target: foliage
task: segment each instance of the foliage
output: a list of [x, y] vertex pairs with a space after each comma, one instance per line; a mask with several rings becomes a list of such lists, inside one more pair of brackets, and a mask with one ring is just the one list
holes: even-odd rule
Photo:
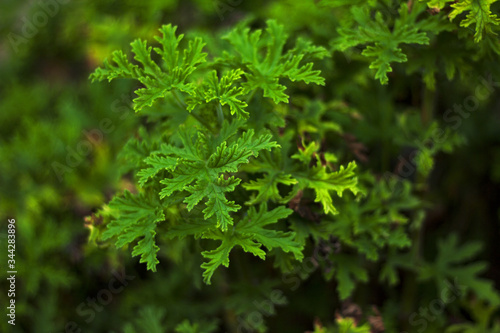
[[[460, 22], [460, 27], [468, 27], [472, 24], [475, 24], [475, 29], [474, 40], [477, 42], [481, 41], [485, 33], [496, 34], [494, 31], [494, 26], [499, 25], [500, 21], [496, 14], [492, 14], [490, 6], [497, 0], [486, 0], [474, 1], [464, 0], [451, 4], [451, 8], [453, 8], [449, 15], [450, 20], [454, 19], [459, 15], [465, 12], [468, 12], [467, 17]], [[426, 2], [430, 8], [435, 8], [441, 10], [451, 0], [433, 0]]]
[[[174, 27], [164, 26], [161, 30], [162, 38], [157, 38], [163, 49], [154, 48], [164, 61], [165, 73], [152, 61], [144, 42], [138, 41], [131, 44], [136, 59], [143, 64], [143, 70], [128, 62], [122, 52], [115, 52], [113, 56], [114, 66], [105, 61], [103, 69], [99, 69], [91, 76], [95, 79], [136, 78], [147, 87], [136, 92], [140, 96], [134, 100], [136, 112], [171, 91], [176, 99], [187, 100], [187, 109], [194, 115], [196, 111], [202, 113], [197, 134], [182, 125], [171, 135], [180, 137], [181, 147], [164, 143], [144, 160], [149, 167], [138, 171], [139, 182], [146, 192], [134, 197], [127, 191], [123, 199], [115, 198], [110, 204], [109, 217], [114, 210], [119, 214], [104, 233], [102, 239], [118, 236], [116, 244], [119, 248], [138, 238], [142, 238], [134, 248], [133, 255], [141, 254], [141, 262], [147, 262], [149, 269], [156, 270], [158, 248], [154, 242], [156, 223], [165, 220], [163, 209], [178, 204], [175, 196], [179, 193], [187, 193], [182, 201], [188, 212], [193, 211], [191, 224], [174, 226], [166, 237], [193, 235], [197, 238], [220, 240], [222, 244], [216, 249], [202, 253], [209, 261], [203, 264], [205, 282], [209, 283], [216, 268], [221, 265], [228, 266], [230, 250], [237, 245], [263, 259], [266, 253], [260, 248], [263, 244], [269, 251], [278, 246], [285, 252], [292, 252], [296, 259], [302, 259], [302, 245], [294, 241], [294, 233], [262, 228], [291, 214], [280, 206], [266, 213], [267, 205], [261, 205], [258, 214], [251, 206], [236, 225], [230, 213], [241, 213], [242, 206], [226, 198], [236, 190], [242, 180], [234, 176], [242, 165], [250, 163], [250, 157], [258, 157], [261, 150], [270, 150], [280, 146], [273, 140], [272, 134], [256, 134], [253, 128], [241, 131], [249, 114], [244, 109], [247, 105], [236, 97], [254, 93], [257, 89], [262, 88], [264, 97], [272, 97], [275, 102], [286, 101], [274, 98], [267, 87], [255, 81], [255, 77], [247, 77], [246, 85], [237, 86], [238, 80], [245, 71], [240, 68], [231, 70], [219, 78], [215, 70], [210, 71], [206, 82], [196, 84], [185, 80], [196, 70], [196, 66], [205, 56], [201, 51], [203, 44], [199, 38], [189, 43], [181, 61], [177, 49], [182, 36], [176, 37]], [[268, 34], [273, 43], [268, 45], [267, 56], [261, 64], [246, 64], [256, 60], [248, 53], [241, 53], [241, 59], [232, 59], [233, 66], [239, 62], [247, 68], [264, 73], [272, 72], [274, 76], [289, 76], [300, 77], [307, 82], [323, 83], [312, 78], [318, 75], [318, 71], [312, 71], [312, 63], [297, 69], [304, 55], [295, 56], [281, 69], [277, 69], [279, 59], [275, 57], [281, 53], [286, 38], [283, 34], [283, 27], [269, 20]], [[315, 189], [318, 201], [324, 202], [325, 212], [334, 211], [328, 190], [333, 189], [341, 196], [343, 189], [353, 188], [356, 183], [352, 165], [336, 174], [328, 175], [324, 167], [318, 165], [302, 186]], [[235, 48], [241, 50], [240, 40], [245, 38], [236, 31], [226, 36]], [[255, 32], [251, 38], [256, 45], [260, 32]], [[341, 176], [354, 179], [344, 185]], [[199, 212], [201, 202], [204, 207], [201, 222]], [[152, 194], [160, 184], [164, 185], [159, 192]], [[277, 88], [278, 78], [270, 79]], [[223, 119], [232, 116], [237, 118], [229, 121]], [[260, 190], [254, 181], [252, 189]], [[293, 67], [300, 72], [292, 74]], [[145, 102], [144, 96], [151, 96]], [[261, 188], [269, 186], [264, 183]]]
[[438, 243], [438, 253], [435, 262], [424, 264], [420, 272], [420, 279], [425, 280], [433, 277], [441, 290], [445, 288], [445, 281], [448, 279], [456, 279], [459, 283], [464, 293], [472, 289], [479, 299], [488, 301], [491, 305], [496, 306], [500, 305], [500, 298], [494, 289], [492, 281], [481, 279], [475, 276], [485, 270], [488, 265], [484, 262], [477, 262], [467, 265], [462, 264], [459, 268], [456, 265], [473, 257], [480, 251], [481, 245], [476, 242], [457, 247], [458, 239], [454, 233], [446, 239]]
[[[0, 332], [62, 331], [129, 332], [412, 332], [424, 329], [428, 332], [498, 332], [499, 326], [498, 198], [500, 194], [500, 155], [498, 136], [499, 38], [498, 1], [291, 0], [263, 1], [106, 1], [5, 3], [0, 29], [4, 34], [0, 55], [0, 130], [1, 217], [17, 219], [16, 327], [0, 322]], [[0, 230], [0, 247], [6, 249], [6, 239]], [[8, 288], [5, 270], [0, 285]], [[39, 20], [46, 13], [46, 25]]]

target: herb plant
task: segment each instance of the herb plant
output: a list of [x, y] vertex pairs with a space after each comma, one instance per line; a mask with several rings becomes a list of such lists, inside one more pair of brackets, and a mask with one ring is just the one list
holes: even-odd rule
[[[212, 276], [220, 265], [229, 266], [229, 254], [236, 246], [264, 260], [267, 255], [280, 255], [280, 265], [290, 266], [290, 261], [303, 259], [304, 237], [299, 237], [284, 221], [294, 212], [285, 205], [304, 191], [315, 192], [311, 199], [320, 204], [324, 214], [338, 214], [331, 195], [341, 196], [345, 189], [358, 194], [354, 161], [335, 171], [331, 163], [336, 162], [334, 155], [319, 152], [319, 145], [313, 141], [294, 148], [295, 130], [286, 126], [286, 117], [294, 117], [289, 110], [276, 108], [288, 101], [287, 91], [297, 88], [293, 83], [288, 87], [280, 83], [280, 78], [311, 84], [324, 85], [324, 80], [311, 62], [305, 60], [323, 59], [328, 52], [306, 40], [299, 40], [293, 48], [285, 50], [286, 37], [283, 26], [269, 20], [265, 31], [239, 27], [226, 34], [227, 46], [220, 56], [212, 55], [209, 60], [203, 50], [204, 44], [200, 38], [189, 41], [183, 49], [180, 45], [184, 35], [176, 36], [176, 28], [170, 25], [160, 28], [161, 36], [156, 38], [160, 45], [153, 50], [161, 59], [158, 63], [152, 60], [151, 49], [145, 41], [137, 40], [131, 44], [136, 64], [130, 62], [122, 52], [113, 52], [112, 62], [107, 62], [91, 76], [96, 80], [131, 78], [139, 80], [146, 88], [136, 89], [135, 110], [139, 112], [161, 98], [165, 98], [167, 110], [151, 129], [142, 131], [150, 138], [131, 139], [123, 151], [124, 156], [134, 156], [126, 167], [135, 171], [140, 190], [135, 195], [127, 191], [112, 200], [103, 215], [111, 220], [102, 234], [102, 241], [115, 237], [118, 248], [137, 241], [131, 255], [139, 255], [151, 270], [156, 271], [158, 247], [154, 239], [158, 232], [164, 232], [167, 238], [181, 238], [208, 239], [216, 241], [217, 248], [201, 252], [206, 261], [202, 264], [204, 281], [210, 285]], [[286, 186], [280, 192], [279, 185]]]
[[[319, 11], [329, 9], [344, 17], [336, 27], [337, 34], [328, 40], [302, 35], [293, 42], [288, 39], [289, 30], [275, 20], [268, 20], [264, 28], [251, 28], [243, 22], [214, 38], [200, 33], [186, 39], [171, 25], [162, 26], [153, 43], [139, 39], [131, 43], [132, 56], [117, 50], [91, 76], [93, 81], [132, 79], [139, 81], [140, 87], [135, 91], [134, 110], [146, 120], [120, 154], [124, 172], [132, 178], [135, 186], [117, 195], [92, 219], [105, 222], [91, 225], [91, 241], [112, 242], [119, 248], [131, 244], [133, 254], [153, 272], [167, 258], [190, 267], [200, 266], [204, 284], [231, 285], [247, 279], [249, 265], [262, 275], [253, 274], [252, 281], [273, 281], [274, 277], [297, 274], [304, 280], [311, 274], [297, 269], [307, 261], [321, 269], [324, 279], [335, 281], [338, 299], [347, 305], [359, 284], [368, 283], [374, 274], [384, 284], [397, 285], [404, 271], [408, 290], [415, 287], [415, 274], [419, 281], [435, 280], [437, 288], [446, 288], [448, 282], [459, 278], [462, 295], [470, 292], [494, 307], [500, 305], [500, 298], [491, 283], [478, 277], [485, 267], [480, 264], [458, 268], [453, 265], [475, 255], [479, 245], [471, 243], [457, 250], [456, 234], [439, 243], [436, 262], [428, 262], [420, 255], [418, 245], [426, 205], [422, 189], [433, 168], [435, 156], [441, 152], [450, 152], [465, 142], [464, 138], [446, 128], [443, 141], [434, 138], [441, 125], [432, 118], [432, 97], [436, 87], [436, 76], [444, 72], [448, 80], [453, 80], [457, 71], [464, 78], [468, 71], [460, 65], [465, 59], [500, 53], [495, 35], [498, 18], [490, 11], [491, 1], [463, 1], [449, 5], [448, 1], [404, 2], [394, 7], [390, 1], [351, 2], [325, 0], [316, 5]], [[356, 125], [357, 112], [335, 98], [360, 99], [352, 104], [364, 109], [371, 102], [362, 90], [332, 93], [326, 82], [332, 82], [331, 64], [338, 62], [337, 52], [344, 52], [349, 66], [352, 60], [369, 63], [369, 77], [376, 79], [362, 88], [380, 91], [370, 97], [390, 101], [391, 92], [380, 89], [392, 80], [401, 81], [401, 70], [393, 74], [395, 63], [407, 63], [406, 75], [422, 74], [424, 98], [421, 116], [409, 110], [398, 114], [386, 101], [379, 128], [393, 134], [393, 138], [369, 130], [380, 121], [367, 114], [362, 125]], [[417, 149], [412, 161], [417, 171], [415, 180], [387, 171], [390, 160], [384, 157], [379, 167], [359, 169], [358, 164], [368, 162], [367, 148], [346, 131], [352, 131], [368, 144], [373, 140], [380, 140], [385, 156], [400, 145], [414, 145], [417, 136]], [[333, 332], [382, 332], [373, 321], [361, 325], [358, 317], [338, 316]], [[436, 53], [439, 48], [458, 43], [453, 39], [445, 40], [450, 33], [474, 37], [462, 46], [472, 51], [463, 58]], [[264, 323], [245, 323], [246, 330], [266, 331]], [[181, 332], [198, 332], [185, 322], [176, 328]], [[427, 61], [430, 56], [443, 61], [438, 66]], [[269, 260], [277, 271], [270, 273], [265, 268]], [[456, 20], [463, 12], [468, 14], [457, 27]], [[254, 262], [248, 254], [265, 260], [265, 264]], [[230, 267], [239, 266], [228, 275], [221, 266]], [[328, 331], [318, 322], [314, 332]], [[245, 314], [244, 306], [235, 310], [237, 314]], [[474, 31], [461, 30], [475, 25]], [[450, 11], [447, 18], [440, 11]], [[350, 50], [362, 47], [359, 53]]]
[[[6, 37], [0, 47], [0, 124], [1, 190], [0, 211], [17, 222], [16, 328], [0, 320], [0, 332], [110, 332], [143, 333], [278, 332], [351, 333], [355, 332], [500, 333], [499, 243], [500, 151], [498, 110], [500, 81], [499, 0], [367, 0], [227, 0], [96, 1], [76, 2], [46, 0], [38, 2], [6, 2], [0, 26]], [[4, 270], [0, 285], [8, 287]], [[0, 245], [6, 240], [0, 229]]]

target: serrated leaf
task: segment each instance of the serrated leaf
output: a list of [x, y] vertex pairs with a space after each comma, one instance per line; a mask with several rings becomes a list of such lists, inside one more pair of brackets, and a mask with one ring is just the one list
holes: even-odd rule
[[259, 192], [256, 197], [246, 202], [246, 204], [251, 205], [269, 201], [269, 200], [279, 202], [283, 199], [279, 193], [278, 184], [287, 185], [293, 185], [299, 182], [289, 174], [285, 174], [284, 172], [274, 172], [271, 174], [267, 174], [262, 178], [243, 184], [243, 187], [248, 190], [254, 190]]
[[91, 76], [92, 80], [102, 81], [106, 78], [110, 81], [116, 78], [133, 78], [138, 80], [146, 87], [135, 90], [138, 97], [134, 99], [134, 110], [139, 111], [145, 107], [152, 106], [155, 101], [166, 96], [168, 92], [174, 89], [188, 93], [192, 93], [192, 84], [187, 82], [188, 77], [196, 70], [197, 66], [205, 61], [206, 53], [202, 52], [204, 44], [199, 37], [189, 43], [181, 58], [178, 48], [183, 36], [175, 37], [176, 26], [166, 25], [161, 28], [162, 37], [156, 36], [155, 39], [161, 44], [162, 48], [155, 47], [154, 51], [162, 57], [163, 66], [159, 66], [151, 57], [152, 47], [148, 47], [146, 42], [139, 39], [131, 43], [134, 58], [141, 66], [131, 64], [125, 55], [120, 51], [114, 52], [111, 61], [105, 60], [102, 68], [98, 68]]
[[209, 198], [206, 204], [206, 207], [203, 211], [205, 220], [215, 215], [217, 219], [217, 227], [220, 227], [223, 231], [228, 229], [228, 226], [233, 224], [233, 218], [228, 214], [231, 212], [236, 212], [242, 207], [233, 201], [227, 200], [224, 194], [226, 192], [232, 192], [239, 183], [240, 179], [232, 177], [227, 180], [226, 181], [222, 175], [216, 181], [206, 188], [205, 195]]
[[346, 255], [336, 255], [333, 259], [335, 267], [332, 273], [335, 276], [338, 283], [337, 288], [341, 300], [348, 298], [352, 293], [355, 287], [358, 282], [368, 282], [368, 275], [366, 270], [362, 266], [357, 258], [352, 256]]
[[219, 81], [215, 70], [208, 75], [206, 82], [207, 82], [207, 87], [205, 93], [205, 101], [209, 102], [217, 99], [222, 106], [229, 105], [231, 115], [236, 114], [238, 118], [248, 118], [249, 114], [245, 110], [247, 103], [239, 99], [244, 95], [243, 87], [235, 87], [234, 85], [241, 77], [244, 72], [239, 69], [235, 70], [232, 70], [222, 76]]
[[[233, 30], [224, 37], [231, 43], [234, 49], [240, 56], [243, 63], [246, 64], [245, 74], [247, 81], [242, 85], [249, 91], [259, 88], [263, 90], [264, 97], [272, 98], [275, 103], [288, 103], [288, 95], [285, 93], [286, 87], [279, 83], [279, 78], [286, 77], [293, 81], [300, 81], [324, 85], [324, 80], [320, 75], [320, 70], [312, 70], [313, 64], [311, 63], [300, 65], [306, 54], [316, 55], [318, 59], [325, 56], [324, 49], [315, 48], [310, 44], [305, 44], [303, 40], [300, 40], [301, 45], [283, 55], [283, 49], [287, 39], [287, 35], [284, 30], [283, 26], [279, 24], [274, 20], [268, 20], [266, 29], [264, 35], [261, 30], [257, 30], [251, 33], [248, 28], [238, 28]], [[308, 51], [301, 54], [296, 54], [299, 48]]]
[[461, 21], [460, 26], [463, 27], [468, 27], [472, 24], [476, 25], [474, 37], [475, 42], [479, 42], [482, 40], [485, 33], [496, 35], [497, 34], [493, 31], [494, 27], [500, 25], [500, 19], [497, 15], [492, 13], [490, 8], [493, 3], [498, 0], [462, 0], [450, 5], [453, 9], [449, 16], [450, 20], [454, 19], [459, 15], [467, 11], [468, 13], [465, 19]]
[[140, 170], [137, 175], [139, 178], [138, 182], [143, 187], [147, 181], [157, 175], [161, 170], [167, 170], [171, 171], [176, 167], [177, 163], [177, 159], [169, 156], [165, 156], [153, 155], [145, 159], [145, 163], [151, 166], [150, 168]]
[[449, 288], [446, 284], [447, 280], [455, 281], [461, 287], [462, 291], [472, 291], [481, 299], [489, 302], [493, 305], [500, 305], [500, 295], [494, 288], [493, 282], [477, 276], [484, 271], [488, 266], [486, 262], [476, 262], [465, 265], [464, 261], [468, 261], [475, 257], [481, 249], [481, 244], [477, 242], [471, 242], [461, 246], [458, 245], [458, 238], [456, 234], [451, 234], [450, 236], [438, 242], [438, 253], [436, 258], [433, 262], [425, 263], [420, 271], [419, 279], [426, 280], [433, 278], [440, 290]]
[[307, 175], [293, 175], [299, 182], [299, 186], [302, 188], [311, 188], [315, 191], [316, 195], [315, 201], [322, 204], [325, 214], [336, 214], [338, 213], [337, 209], [333, 206], [333, 202], [330, 191], [335, 191], [340, 198], [345, 190], [349, 190], [355, 194], [358, 192], [356, 175], [354, 171], [356, 168], [356, 162], [350, 162], [347, 167], [341, 166], [338, 172], [328, 172], [326, 167], [325, 167], [320, 164], [310, 169]]
[[351, 13], [355, 23], [355, 27], [341, 27], [338, 31], [341, 36], [333, 42], [334, 48], [343, 51], [355, 46], [368, 44], [361, 54], [371, 59], [370, 68], [376, 71], [375, 77], [383, 84], [387, 84], [388, 80], [387, 73], [392, 71], [391, 63], [396, 62], [406, 62], [407, 58], [401, 49], [400, 44], [429, 44], [429, 39], [426, 33], [420, 30], [424, 27], [415, 23], [416, 15], [412, 14], [410, 15], [406, 4], [402, 4], [399, 10], [399, 16], [395, 21], [392, 31], [384, 20], [381, 12], [375, 11], [375, 19], [372, 19], [371, 10], [368, 6], [352, 6]]
[[156, 224], [166, 219], [160, 205], [156, 200], [147, 198], [143, 195], [132, 195], [127, 189], [121, 197], [116, 197], [110, 202], [109, 206], [113, 213], [115, 219], [108, 224], [107, 228], [102, 235], [103, 240], [109, 239], [117, 236], [116, 247], [122, 247], [140, 238], [131, 255], [135, 256], [140, 255], [141, 257], [140, 262], [147, 262], [147, 268], [155, 272], [158, 261], [156, 255], [159, 249], [155, 242], [156, 228]]
[[184, 237], [188, 235], [221, 241], [220, 245], [213, 250], [203, 252], [202, 255], [209, 260], [200, 266], [205, 270], [203, 274], [205, 283], [210, 284], [212, 276], [218, 267], [222, 265], [228, 267], [229, 263], [229, 255], [232, 249], [236, 246], [240, 246], [245, 252], [249, 252], [264, 260], [267, 253], [260, 247], [265, 246], [269, 251], [275, 248], [280, 248], [283, 252], [292, 254], [296, 260], [302, 260], [303, 256], [302, 251], [303, 245], [295, 241], [295, 232], [286, 232], [265, 228], [265, 227], [278, 222], [278, 220], [288, 217], [293, 211], [282, 206], [269, 211], [267, 209], [267, 205], [262, 204], [258, 212], [255, 208], [250, 208], [246, 217], [237, 224], [236, 224], [231, 232], [222, 232], [201, 221], [194, 221], [176, 226], [169, 232], [169, 237]]
[[[230, 214], [239, 210], [241, 206], [226, 198], [226, 193], [233, 192], [241, 180], [231, 176], [226, 175], [231, 172], [237, 172], [240, 165], [248, 163], [251, 156], [257, 156], [261, 150], [269, 150], [278, 146], [269, 134], [261, 135], [256, 138], [253, 130], [246, 131], [236, 140], [229, 141], [224, 140], [216, 147], [214, 152], [210, 152], [211, 142], [221, 142], [221, 137], [208, 138], [201, 132], [194, 136], [194, 132], [181, 127], [180, 136], [184, 148], [163, 144], [159, 150], [154, 152], [146, 161], [151, 167], [140, 171], [141, 183], [145, 182], [162, 170], [168, 171], [169, 176], [159, 182], [165, 186], [159, 193], [161, 199], [171, 196], [175, 192], [189, 192], [184, 201], [189, 211], [205, 199], [204, 218], [208, 220], [215, 216], [217, 226], [225, 231], [234, 222]], [[226, 123], [224, 132], [220, 134], [230, 138], [238, 128]]]

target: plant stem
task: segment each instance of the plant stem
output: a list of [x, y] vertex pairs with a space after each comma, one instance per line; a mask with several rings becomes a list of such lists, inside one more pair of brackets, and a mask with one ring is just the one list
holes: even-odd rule
[[187, 107], [186, 106], [185, 102], [181, 100], [179, 95], [177, 91], [178, 90], [173, 89], [172, 92], [173, 95], [179, 106], [179, 107], [183, 108]]
[[190, 115], [194, 118], [206, 128], [212, 133], [215, 135], [218, 133], [207, 123], [199, 116], [193, 112], [190, 112]]
[[221, 124], [221, 127], [224, 121], [224, 116], [221, 104], [219, 102], [217, 105], [217, 115], [220, 126]]
[[[217, 132], [207, 123], [199, 116], [193, 112], [189, 112], [190, 115], [194, 118], [212, 133], [215, 134], [217, 134]], [[184, 101], [182, 101], [177, 91], [178, 90], [172, 90], [172, 93], [175, 99], [179, 106], [179, 107], [184, 108], [186, 107], [186, 105]]]
[[250, 94], [246, 101], [246, 102], [248, 105], [253, 98], [255, 94], [257, 89], [253, 89]]

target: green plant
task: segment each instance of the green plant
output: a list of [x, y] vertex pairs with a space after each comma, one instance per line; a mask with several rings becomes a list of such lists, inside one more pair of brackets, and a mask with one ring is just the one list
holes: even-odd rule
[[[437, 260], [429, 260], [423, 249], [423, 223], [429, 199], [428, 182], [439, 154], [450, 153], [468, 141], [455, 127], [437, 119], [435, 92], [440, 86], [435, 78], [462, 79], [485, 68], [477, 59], [492, 62], [491, 55], [500, 53], [494, 36], [498, 18], [491, 11], [492, 1], [463, 1], [449, 5], [447, 1], [394, 2], [390, 1], [348, 2], [335, 0], [306, 5], [310, 15], [323, 19], [325, 9], [340, 20], [329, 22], [332, 33], [326, 33], [312, 22], [311, 33], [296, 37], [306, 23], [297, 16], [285, 26], [268, 19], [265, 29], [251, 29], [246, 21], [223, 33], [212, 35], [194, 31], [186, 42], [173, 25], [162, 26], [153, 46], [139, 39], [131, 43], [133, 58], [119, 50], [90, 76], [93, 81], [132, 79], [140, 82], [133, 108], [144, 121], [119, 155], [121, 176], [131, 178], [133, 186], [118, 194], [90, 220], [90, 240], [99, 245], [114, 243], [117, 248], [132, 246], [132, 253], [153, 272], [167, 260], [189, 268], [192, 284], [202, 288], [198, 277], [224, 291], [225, 326], [234, 331], [242, 327], [263, 332], [267, 325], [242, 318], [255, 312], [249, 302], [255, 295], [271, 294], [273, 286], [285, 286], [290, 282], [314, 277], [317, 268], [327, 282], [334, 280], [339, 303], [368, 292], [362, 285], [378, 279], [382, 285], [403, 285], [402, 295], [396, 298], [407, 315], [416, 310], [414, 303], [424, 304], [453, 280], [464, 288], [458, 298], [465, 303], [471, 294], [496, 308], [500, 300], [492, 284], [477, 276], [487, 267], [481, 263], [465, 264], [479, 253], [479, 244], [459, 245], [456, 234], [439, 243]], [[315, 332], [368, 332], [375, 327], [372, 319], [340, 315], [332, 327], [316, 325]], [[207, 312], [200, 318], [169, 326], [183, 332], [198, 332]], [[162, 312], [152, 307], [142, 315], [161, 331]], [[401, 163], [406, 163], [402, 150], [413, 148], [410, 175], [401, 176]], [[381, 315], [389, 326], [399, 308], [388, 301]], [[416, 103], [393, 103], [396, 96], [416, 93], [423, 98]], [[279, 17], [281, 4], [304, 9], [305, 4], [290, 0], [271, 5]], [[445, 320], [443, 315], [425, 326], [439, 332]], [[267, 313], [274, 314], [276, 305], [285, 305], [284, 299], [271, 304]], [[365, 153], [371, 149], [381, 156], [373, 162]], [[416, 300], [416, 288], [425, 288], [423, 300]], [[469, 12], [458, 27], [455, 19], [465, 12]], [[266, 261], [258, 263], [239, 249]], [[475, 23], [475, 31], [461, 30]], [[291, 33], [296, 39], [294, 44], [287, 38]], [[339, 50], [347, 59], [338, 60]], [[448, 305], [456, 312], [458, 303]], [[389, 173], [396, 158], [398, 165]], [[361, 53], [351, 51], [362, 46]], [[312, 262], [313, 269], [303, 267]], [[269, 257], [275, 270], [270, 270]]]
[[[307, 332], [421, 332], [499, 332], [499, 232], [500, 160], [498, 98], [500, 83], [498, 21], [499, 1], [293, 0], [256, 1], [220, 0], [179, 0], [66, 2], [49, 0], [29, 3], [6, 1], [0, 28], [5, 35], [0, 52], [0, 152], [1, 220], [17, 219], [16, 328], [1, 320], [1, 332], [110, 332]], [[124, 78], [111, 83], [90, 83], [87, 76], [109, 56], [92, 77], [95, 81]], [[122, 273], [131, 278], [123, 288], [114, 279]], [[112, 130], [95, 135], [103, 120]], [[4, 270], [0, 290], [8, 287]], [[27, 38], [34, 23], [37, 37]], [[0, 247], [7, 242], [1, 229]]]
[[[202, 52], [203, 43], [200, 38], [192, 39], [184, 50], [178, 48], [183, 36], [175, 36], [176, 27], [165, 26], [160, 29], [162, 36], [156, 38], [162, 47], [153, 49], [161, 58], [161, 66], [151, 59], [151, 48], [139, 40], [132, 43], [132, 50], [140, 66], [129, 62], [123, 53], [115, 52], [111, 63], [107, 62], [92, 75], [93, 79], [135, 78], [146, 86], [136, 91], [138, 97], [134, 100], [136, 112], [152, 105], [155, 100], [165, 97], [168, 104], [164, 110], [155, 110], [157, 118], [164, 111], [164, 117], [148, 134], [150, 141], [133, 139], [125, 149], [124, 155], [132, 154], [127, 150], [141, 151], [129, 168], [136, 171], [138, 184], [142, 187], [136, 195], [126, 192], [112, 200], [103, 216], [112, 218], [102, 236], [103, 241], [117, 236], [116, 246], [121, 247], [139, 239], [131, 254], [141, 256], [141, 262], [146, 262], [149, 269], [154, 270], [158, 261], [156, 255], [159, 249], [155, 242], [157, 224], [167, 219], [171, 222], [163, 226], [167, 238], [193, 236], [197, 239], [210, 239], [220, 242], [217, 248], [202, 253], [208, 261], [203, 264], [205, 282], [209, 283], [214, 272], [221, 265], [228, 266], [230, 252], [236, 245], [264, 260], [267, 254], [262, 247], [287, 254], [282, 258], [302, 260], [304, 242], [284, 224], [268, 227], [288, 217], [293, 211], [283, 206], [298, 194], [310, 189], [315, 192], [315, 201], [321, 203], [325, 214], [338, 214], [332, 202], [332, 193], [341, 196], [346, 189], [358, 193], [354, 162], [333, 172], [329, 163], [336, 160], [333, 155], [319, 154], [319, 144], [312, 142], [303, 148], [291, 147], [294, 130], [286, 128], [284, 134], [279, 132], [285, 125], [285, 117], [293, 117], [286, 109], [276, 110], [280, 103], [287, 102], [286, 87], [278, 81], [282, 77], [307, 83], [325, 84], [318, 70], [313, 69], [313, 62], [303, 63], [305, 57], [323, 59], [327, 50], [300, 39], [294, 48], [285, 51], [286, 36], [283, 27], [270, 20], [265, 32], [258, 30], [251, 33], [248, 28], [237, 28], [226, 35], [227, 44], [222, 56], [206, 60], [207, 54]], [[279, 184], [289, 187], [287, 193], [280, 194]], [[259, 178], [254, 174], [264, 172], [263, 177]], [[170, 119], [182, 119], [178, 124]]]

